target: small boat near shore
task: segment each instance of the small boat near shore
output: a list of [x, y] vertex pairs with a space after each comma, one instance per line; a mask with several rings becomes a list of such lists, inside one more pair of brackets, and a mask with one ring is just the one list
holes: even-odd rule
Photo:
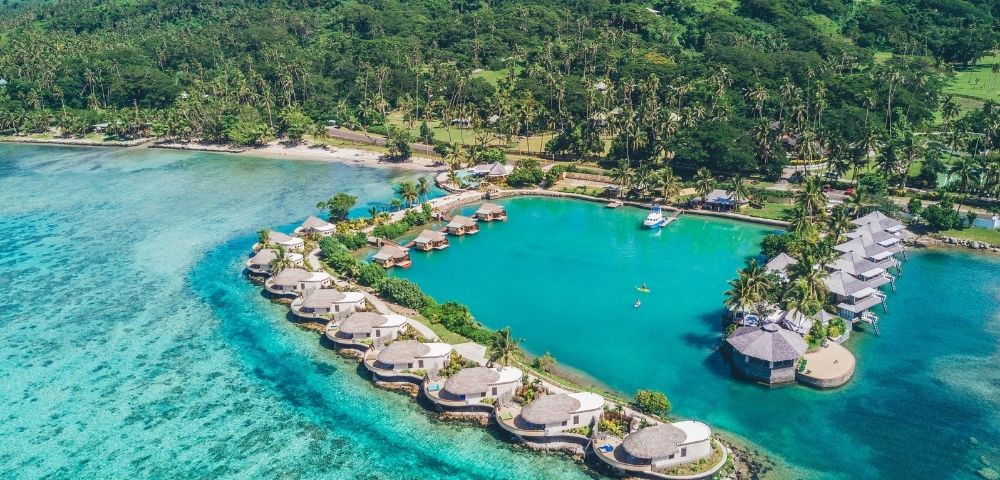
[[662, 213], [661, 206], [654, 204], [651, 208], [650, 212], [643, 221], [643, 227], [645, 228], [652, 229], [659, 228], [665, 225], [667, 222]]

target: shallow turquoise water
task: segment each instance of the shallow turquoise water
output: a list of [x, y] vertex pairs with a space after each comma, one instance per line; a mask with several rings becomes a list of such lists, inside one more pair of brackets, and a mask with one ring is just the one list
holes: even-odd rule
[[312, 213], [315, 203], [336, 191], [350, 191], [362, 198], [356, 213], [365, 212], [369, 201], [385, 201], [397, 172], [340, 165], [164, 151], [85, 149], [0, 145], [0, 302], [0, 478], [185, 478], [189, 477], [340, 478], [584, 478], [591, 474], [561, 457], [534, 455], [502, 443], [481, 429], [436, 423], [407, 398], [371, 388], [350, 363], [321, 348], [315, 335], [304, 333], [285, 322], [285, 308], [270, 304], [240, 274], [242, 263], [259, 227], [290, 224]]
[[[662, 390], [671, 397], [678, 415], [693, 417], [747, 438], [801, 470], [783, 475], [806, 478], [917, 479], [974, 478], [983, 461], [1000, 466], [1000, 300], [1000, 259], [955, 252], [913, 252], [881, 323], [882, 336], [857, 331], [849, 345], [860, 361], [855, 379], [842, 389], [822, 392], [799, 387], [769, 389], [735, 380], [715, 348], [720, 342], [720, 307], [725, 284], [746, 257], [759, 252], [758, 241], [768, 228], [687, 215], [657, 234], [637, 228], [645, 213], [635, 209], [610, 210], [594, 203], [538, 198], [506, 200], [510, 221], [483, 225], [481, 234], [454, 239], [446, 251], [415, 252], [413, 267], [401, 274], [416, 281], [439, 300], [454, 299], [468, 304], [481, 322], [495, 328], [509, 325], [533, 353], [551, 352], [561, 363], [587, 372], [605, 384], [627, 393], [643, 387]], [[637, 294], [635, 287], [646, 281], [652, 293]], [[642, 307], [634, 310], [635, 297], [642, 297]]]

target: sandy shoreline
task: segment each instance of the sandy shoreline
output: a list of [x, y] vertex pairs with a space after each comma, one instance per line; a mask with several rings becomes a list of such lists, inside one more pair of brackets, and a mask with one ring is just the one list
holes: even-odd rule
[[181, 142], [159, 141], [148, 138], [126, 141], [103, 141], [73, 138], [62, 138], [42, 139], [26, 137], [0, 137], [0, 143], [85, 147], [128, 148], [150, 148], [247, 156], [283, 160], [293, 160], [316, 161], [357, 165], [374, 168], [386, 168], [428, 172], [439, 172], [447, 170], [446, 166], [433, 159], [415, 156], [408, 162], [403, 163], [385, 162], [380, 161], [381, 153], [361, 149], [312, 144], [305, 142], [292, 146], [272, 142], [263, 147], [253, 148], [241, 148], [228, 145], [207, 144], [195, 142]]

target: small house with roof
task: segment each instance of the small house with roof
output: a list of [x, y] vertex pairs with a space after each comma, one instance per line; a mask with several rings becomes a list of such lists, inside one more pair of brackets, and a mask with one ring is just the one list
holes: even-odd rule
[[712, 455], [712, 436], [711, 429], [703, 423], [694, 421], [681, 421], [673, 423], [666, 423], [645, 427], [627, 435], [616, 451], [608, 452], [617, 463], [641, 466], [648, 466], [652, 469], [664, 469], [705, 459]]
[[332, 277], [325, 272], [311, 272], [301, 268], [296, 268], [288, 268], [272, 276], [265, 281], [265, 290], [273, 294], [282, 296], [297, 295], [301, 292], [309, 290], [322, 288], [332, 285], [333, 281]]
[[472, 167], [471, 171], [474, 175], [484, 177], [492, 181], [497, 181], [505, 179], [514, 169], [514, 167], [510, 165], [505, 165], [498, 162], [487, 164], [480, 164]]
[[536, 399], [521, 409], [514, 422], [518, 429], [542, 431], [546, 435], [558, 434], [574, 428], [594, 425], [601, 416], [605, 402], [602, 396], [588, 392], [578, 392], [574, 393], [559, 393], [546, 395]]
[[446, 229], [448, 234], [459, 236], [467, 234], [473, 234], [478, 233], [479, 229], [478, 223], [475, 219], [463, 216], [456, 216], [447, 224]]
[[296, 234], [305, 235], [312, 235], [329, 236], [336, 233], [336, 226], [332, 223], [323, 220], [314, 216], [309, 216], [295, 231]]
[[765, 269], [769, 272], [775, 273], [787, 280], [788, 269], [791, 265], [798, 264], [797, 260], [786, 253], [782, 252], [769, 261], [765, 265]]
[[484, 203], [479, 207], [475, 213], [475, 219], [482, 220], [488, 222], [496, 220], [503, 221], [507, 221], [507, 214], [505, 208], [495, 203]]
[[521, 383], [523, 373], [519, 368], [509, 367], [478, 367], [464, 368], [447, 379], [439, 393], [439, 398], [447, 400], [458, 401], [466, 403], [478, 403], [487, 398], [495, 398], [514, 393], [516, 389]]
[[356, 312], [341, 321], [332, 328], [327, 328], [327, 337], [340, 346], [358, 347], [360, 341], [370, 338], [373, 343], [377, 342], [384, 343], [395, 339], [406, 328], [407, 318], [400, 315], [391, 314], [383, 315], [372, 312]]
[[732, 366], [736, 372], [750, 379], [770, 385], [795, 382], [795, 362], [806, 352], [808, 345], [800, 335], [784, 328], [775, 323], [768, 322], [760, 326], [740, 326], [726, 340], [725, 346], [729, 351]]
[[849, 274], [871, 287], [875, 288], [894, 283], [895, 278], [884, 269], [875, 263], [853, 252], [843, 254], [833, 262], [827, 265], [827, 269], [833, 272], [841, 271]]
[[447, 237], [444, 233], [434, 230], [424, 229], [414, 241], [413, 246], [419, 250], [425, 251], [436, 250], [446, 249], [449, 245]]
[[413, 340], [400, 340], [391, 343], [378, 351], [374, 364], [374, 369], [396, 372], [419, 369], [430, 372], [435, 372], [446, 366], [450, 358], [452, 350], [451, 345], [444, 343], [423, 343]]
[[298, 237], [294, 237], [277, 231], [270, 231], [268, 239], [268, 243], [283, 247], [286, 251], [293, 252], [301, 252], [304, 248], [304, 240]]
[[[260, 250], [246, 262], [246, 267], [249, 272], [262, 275], [270, 273], [270, 268], [271, 262], [277, 258], [278, 254], [277, 250], [264, 248]], [[289, 252], [285, 254], [290, 263], [294, 267], [302, 267], [304, 259], [303, 255]]]
[[[715, 189], [706, 196], [704, 202], [704, 207], [716, 211], [727, 211], [736, 209], [737, 203], [733, 194], [729, 193], [722, 189]], [[746, 199], [742, 197], [739, 201], [739, 206], [745, 205], [750, 202]]]
[[292, 313], [301, 318], [311, 319], [326, 318], [340, 314], [347, 314], [364, 309], [365, 305], [365, 297], [363, 293], [357, 292], [341, 292], [335, 289], [321, 288], [305, 291], [302, 296], [292, 301], [291, 308]]
[[407, 248], [391, 244], [385, 244], [380, 249], [372, 258], [373, 261], [385, 268], [390, 268], [396, 266], [407, 268], [413, 264]]
[[846, 320], [853, 322], [861, 320], [873, 323], [878, 319], [869, 309], [881, 304], [884, 308], [885, 294], [861, 280], [843, 271], [836, 271], [831, 273], [824, 279], [824, 283], [833, 297], [833, 303], [838, 311], [838, 315]]

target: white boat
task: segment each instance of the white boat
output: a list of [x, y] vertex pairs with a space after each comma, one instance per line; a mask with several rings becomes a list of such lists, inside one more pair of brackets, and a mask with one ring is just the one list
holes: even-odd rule
[[659, 205], [653, 205], [650, 212], [647, 216], [643, 222], [643, 227], [651, 229], [658, 228], [666, 224], [667, 222], [662, 213]]

